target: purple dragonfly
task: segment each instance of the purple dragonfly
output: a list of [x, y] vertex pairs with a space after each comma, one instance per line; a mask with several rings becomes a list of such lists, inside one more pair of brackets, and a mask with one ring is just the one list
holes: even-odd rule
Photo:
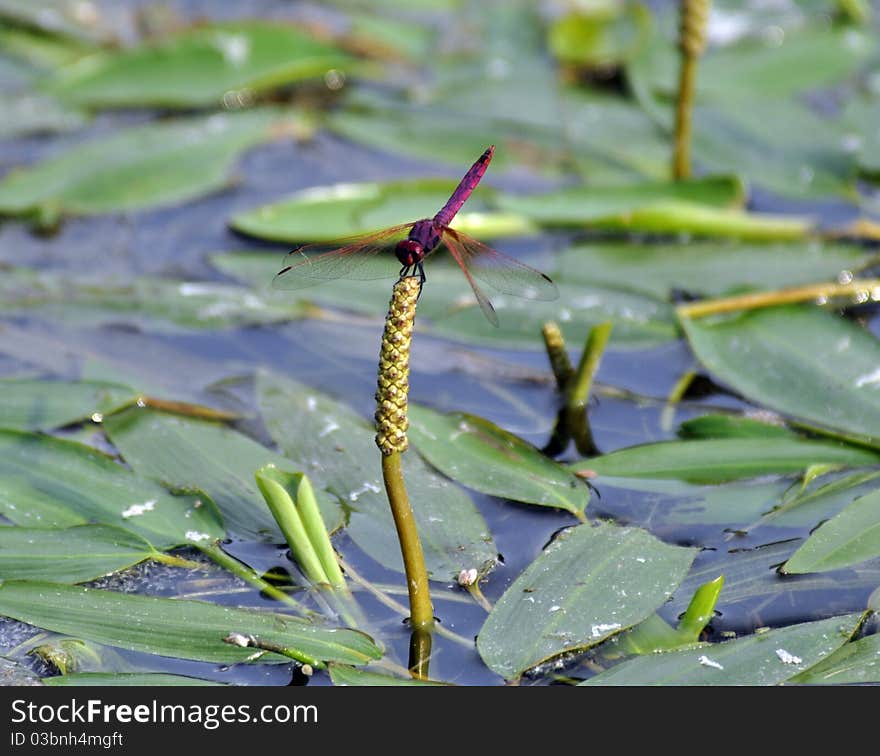
[[421, 284], [426, 280], [423, 264], [425, 259], [444, 245], [465, 275], [484, 314], [493, 325], [498, 326], [498, 318], [492, 303], [476, 281], [484, 283], [500, 293], [533, 299], [551, 300], [559, 296], [555, 284], [544, 274], [450, 227], [450, 223], [481, 180], [494, 154], [494, 146], [490, 146], [466, 173], [443, 208], [431, 219], [423, 219], [394, 226], [377, 232], [345, 239], [333, 244], [310, 244], [290, 252], [285, 259], [285, 267], [274, 277], [273, 286], [280, 289], [293, 290], [310, 286], [322, 281], [340, 278], [366, 280], [388, 277], [394, 274], [392, 251], [401, 266], [397, 274], [400, 278], [418, 275]]

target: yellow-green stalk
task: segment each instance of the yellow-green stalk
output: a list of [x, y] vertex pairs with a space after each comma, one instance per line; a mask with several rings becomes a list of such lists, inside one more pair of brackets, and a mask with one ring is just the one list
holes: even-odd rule
[[692, 125], [692, 117], [697, 61], [705, 49], [707, 24], [710, 4], [709, 0], [682, 0], [679, 45], [681, 61], [674, 136], [673, 175], [677, 181], [691, 176], [691, 160], [690, 156]]
[[375, 417], [377, 430], [376, 443], [382, 453], [383, 477], [402, 552], [410, 604], [410, 622], [415, 630], [429, 629], [433, 624], [433, 610], [423, 552], [402, 474], [401, 455], [408, 447], [407, 431], [408, 427], [407, 409], [410, 350], [417, 302], [421, 286], [417, 277], [404, 277], [395, 284], [386, 320], [381, 346], [376, 397], [377, 407]]

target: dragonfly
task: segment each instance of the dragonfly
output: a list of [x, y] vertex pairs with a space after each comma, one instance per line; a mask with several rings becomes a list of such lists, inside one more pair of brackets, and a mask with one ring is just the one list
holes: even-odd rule
[[450, 227], [452, 221], [482, 179], [496, 150], [493, 144], [480, 156], [463, 177], [442, 209], [433, 217], [400, 224], [372, 233], [352, 237], [332, 243], [309, 244], [295, 249], [286, 256], [283, 267], [273, 279], [273, 288], [288, 290], [300, 289], [325, 281], [339, 279], [366, 280], [390, 277], [396, 273], [399, 278], [417, 275], [421, 286], [426, 280], [424, 261], [444, 247], [463, 272], [482, 311], [491, 324], [498, 327], [499, 320], [493, 304], [480, 285], [487, 285], [499, 293], [537, 300], [552, 300], [558, 297], [558, 291], [552, 280], [545, 274]]

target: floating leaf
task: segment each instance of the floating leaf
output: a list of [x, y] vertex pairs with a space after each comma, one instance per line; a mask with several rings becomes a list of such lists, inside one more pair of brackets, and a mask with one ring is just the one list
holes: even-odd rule
[[483, 418], [459, 412], [443, 414], [422, 406], [409, 405], [410, 425], [409, 434], [414, 444], [431, 464], [450, 478], [471, 488], [494, 496], [566, 510], [581, 517], [590, 499], [589, 488], [568, 470], [544, 455], [532, 445]]
[[811, 306], [783, 306], [756, 310], [732, 317], [695, 319], [680, 318], [695, 355], [715, 378], [727, 384], [750, 400], [816, 426], [875, 445], [880, 445], [880, 347], [874, 337], [848, 320]]
[[[381, 458], [374, 441], [375, 430], [350, 408], [309, 387], [270, 373], [259, 373], [257, 380], [257, 398], [267, 429], [288, 456], [297, 461], [316, 486], [340, 498], [351, 511], [346, 532], [365, 553], [386, 567], [402, 570], [400, 550], [381, 476]], [[436, 474], [413, 452], [403, 456], [404, 475], [423, 547], [427, 569], [432, 579], [447, 581], [458, 575], [461, 570], [473, 568], [486, 572], [498, 555], [484, 520], [465, 493]]]
[[731, 205], [741, 198], [742, 185], [736, 180], [722, 177], [679, 183], [665, 182], [612, 186], [587, 186], [559, 190], [545, 194], [526, 196], [499, 196], [497, 204], [503, 210], [541, 225], [642, 231], [658, 233], [687, 233], [703, 236], [722, 236], [754, 241], [799, 239], [804, 238], [814, 225], [811, 219], [804, 217], [747, 213]]
[[[255, 482], [254, 473], [270, 463], [282, 470], [295, 470], [296, 464], [233, 429], [214, 423], [137, 408], [133, 408], [105, 419], [106, 431], [127, 462], [137, 471], [176, 487], [203, 490], [213, 499], [222, 513], [228, 529], [234, 534], [254, 538], [269, 538], [282, 543], [284, 539]], [[325, 495], [320, 502], [322, 513], [329, 529], [336, 529], [342, 523], [343, 515], [339, 503]]]
[[847, 642], [865, 616], [862, 612], [818, 621], [798, 624], [720, 643], [697, 644], [692, 648], [636, 657], [583, 682], [582, 685], [776, 685], [784, 682], [823, 660]]
[[255, 94], [307, 79], [320, 79], [330, 70], [347, 66], [352, 59], [332, 44], [319, 40], [316, 35], [275, 20], [200, 25], [132, 49], [97, 54], [61, 70], [50, 83], [49, 90], [70, 101], [92, 107], [129, 107], [142, 106], [187, 108], [225, 104], [239, 107], [252, 101]]
[[831, 519], [820, 525], [781, 568], [781, 572], [792, 574], [827, 571], [847, 567], [880, 556], [880, 491], [876, 490], [858, 498]]
[[827, 684], [843, 685], [850, 684], [880, 683], [880, 634], [873, 634], [846, 644], [819, 663], [788, 681], [793, 684], [804, 684], [808, 685]]
[[0, 124], [0, 138], [7, 139], [27, 135], [60, 132], [78, 128], [85, 123], [85, 118], [80, 112], [65, 107], [52, 98], [28, 93], [6, 97], [3, 120]]
[[603, 476], [658, 478], [677, 478], [697, 483], [714, 483], [771, 474], [786, 474], [800, 472], [811, 465], [825, 463], [854, 466], [867, 465], [880, 463], [880, 455], [867, 450], [839, 443], [780, 437], [776, 438], [723, 438], [699, 440], [667, 441], [639, 445], [622, 449], [597, 457], [575, 463], [570, 467], [576, 471], [591, 471]]
[[495, 605], [477, 638], [477, 648], [485, 663], [493, 670], [507, 679], [517, 678], [530, 668], [559, 655], [581, 651], [647, 618], [668, 599], [689, 569], [697, 550], [664, 544], [643, 530], [606, 524], [594, 526], [586, 524], [563, 531], [513, 583]]
[[168, 121], [127, 128], [74, 147], [65, 153], [47, 158], [37, 165], [9, 172], [0, 182], [0, 213], [20, 214], [40, 209], [71, 214], [96, 214], [180, 203], [221, 188], [226, 184], [229, 166], [240, 152], [270, 138], [273, 128], [277, 129], [289, 115], [279, 110], [257, 110], [240, 113], [222, 113], [204, 117]]
[[94, 522], [124, 527], [145, 538], [161, 550], [196, 540], [216, 540], [226, 536], [216, 509], [211, 502], [194, 495], [174, 496], [159, 484], [131, 472], [110, 458], [88, 446], [42, 435], [11, 431], [0, 431], [0, 513], [17, 525], [25, 527], [60, 528]]
[[222, 683], [185, 676], [166, 673], [113, 673], [88, 672], [62, 675], [43, 678], [43, 683], [51, 687], [72, 687], [89, 686], [112, 687], [133, 687], [156, 686], [169, 687], [192, 686], [218, 686]]
[[8, 527], [0, 527], [0, 579], [45, 580], [68, 583], [84, 582], [125, 568], [156, 555], [155, 549], [141, 537], [121, 528], [102, 525], [83, 525], [64, 529]]
[[743, 289], [772, 289], [838, 279], [842, 272], [860, 269], [871, 260], [871, 252], [860, 245], [805, 240], [800, 242], [755, 244], [708, 242], [665, 244], [635, 244], [623, 243], [578, 245], [565, 250], [558, 256], [554, 279], [561, 282], [621, 287], [664, 299], [679, 291], [708, 296], [720, 296]]
[[[333, 241], [428, 217], [432, 217], [442, 208], [457, 185], [455, 181], [421, 179], [380, 183], [339, 184], [306, 189], [287, 198], [234, 216], [229, 224], [236, 230], [260, 238], [291, 243]], [[534, 229], [529, 222], [515, 215], [487, 212], [486, 200], [492, 192], [485, 187], [478, 187], [451, 225], [464, 233], [498, 237], [526, 233]]]
[[[245, 662], [254, 655], [254, 650], [225, 643], [222, 639], [232, 633], [257, 636], [262, 641], [293, 649], [306, 661], [318, 663], [333, 661], [357, 665], [381, 657], [381, 651], [365, 633], [341, 628], [323, 628], [287, 615], [221, 606], [198, 601], [143, 596], [36, 581], [5, 581], [0, 586], [0, 613], [54, 632], [77, 636], [116, 647], [171, 657], [222, 663]], [[270, 662], [285, 661], [286, 657], [269, 654], [259, 660]]]
[[685, 439], [730, 438], [753, 438], [757, 439], [774, 438], [798, 438], [797, 434], [786, 426], [775, 424], [751, 417], [722, 414], [706, 414], [681, 423], [677, 432], [678, 436]]
[[495, 202], [502, 210], [523, 215], [536, 222], [547, 225], [567, 225], [578, 227], [609, 218], [631, 216], [644, 208], [671, 201], [684, 201], [716, 207], [735, 207], [743, 205], [746, 189], [738, 178], [731, 176], [712, 176], [705, 178], [686, 180], [679, 182], [643, 182], [626, 185], [570, 187], [536, 195], [499, 194]]
[[139, 327], [148, 326], [152, 330], [174, 330], [180, 328], [226, 328], [289, 321], [303, 316], [305, 309], [302, 303], [272, 291], [257, 292], [238, 286], [206, 281], [181, 281], [143, 277], [125, 283], [94, 278], [79, 278], [47, 271], [39, 272], [17, 268], [5, 272], [4, 279], [0, 287], [0, 311], [89, 326], [130, 321]]
[[0, 427], [28, 430], [48, 430], [103, 415], [135, 401], [138, 395], [134, 389], [118, 384], [94, 381], [67, 382], [48, 380], [24, 379], [1, 379], [0, 384]]

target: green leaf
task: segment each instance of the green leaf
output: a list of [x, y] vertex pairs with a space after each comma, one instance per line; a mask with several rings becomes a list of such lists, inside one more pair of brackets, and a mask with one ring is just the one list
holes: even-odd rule
[[169, 687], [192, 686], [220, 686], [222, 683], [185, 676], [165, 673], [115, 673], [88, 672], [62, 675], [42, 678], [43, 684], [53, 687], [72, 687], [89, 686], [112, 687], [133, 687], [156, 686]]
[[507, 679], [517, 678], [530, 668], [560, 655], [584, 650], [648, 617], [667, 600], [687, 572], [697, 550], [664, 544], [645, 531], [606, 523], [595, 526], [585, 524], [563, 531], [513, 583], [495, 605], [477, 638], [477, 648], [485, 663], [494, 671]]
[[876, 490], [858, 498], [831, 519], [819, 526], [780, 569], [784, 574], [796, 574], [827, 571], [847, 567], [880, 556], [880, 491]]
[[659, 233], [689, 233], [702, 236], [723, 236], [755, 241], [802, 239], [813, 226], [812, 219], [792, 216], [756, 214], [745, 212], [731, 204], [739, 204], [742, 196], [742, 184], [737, 180], [723, 176], [687, 182], [660, 182], [614, 186], [589, 186], [564, 189], [540, 195], [522, 196], [500, 196], [497, 203], [500, 208], [541, 225], [641, 231]]
[[564, 467], [542, 454], [537, 448], [485, 419], [469, 414], [456, 412], [444, 414], [419, 405], [409, 405], [410, 439], [430, 464], [454, 480], [480, 492], [503, 498], [567, 510], [577, 516], [582, 516], [590, 498], [589, 488]]
[[[316, 487], [340, 498], [350, 512], [346, 533], [368, 555], [384, 566], [402, 571], [400, 548], [382, 481], [380, 453], [374, 442], [375, 429], [348, 407], [314, 389], [270, 373], [258, 373], [256, 388], [259, 407], [269, 433], [290, 458], [298, 461]], [[497, 552], [485, 522], [468, 496], [458, 488], [433, 472], [416, 453], [409, 452], [402, 457], [404, 475], [424, 551], [428, 575], [439, 582], [454, 579], [462, 569], [475, 568], [485, 573], [494, 563]]]
[[123, 283], [105, 279], [79, 278], [48, 271], [38, 273], [27, 269], [17, 268], [6, 271], [0, 289], [0, 312], [21, 313], [46, 319], [87, 326], [114, 324], [128, 320], [138, 326], [147, 326], [152, 330], [174, 331], [183, 328], [226, 328], [288, 321], [305, 316], [305, 308], [300, 302], [278, 292], [268, 291], [257, 292], [238, 286], [206, 281], [181, 281], [144, 277]]
[[[120, 648], [171, 657], [221, 663], [244, 662], [254, 655], [254, 649], [238, 647], [224, 642], [223, 638], [232, 633], [257, 636], [262, 641], [297, 650], [304, 660], [311, 659], [318, 663], [334, 661], [357, 665], [381, 657], [381, 651], [368, 636], [358, 631], [339, 628], [323, 628], [287, 615], [221, 606], [198, 601], [151, 597], [69, 586], [49, 582], [5, 581], [0, 586], [0, 613], [54, 632], [77, 636]], [[260, 660], [272, 662], [284, 661], [287, 657], [270, 654]]]
[[156, 555], [154, 548], [140, 536], [121, 528], [102, 525], [83, 525], [61, 529], [10, 527], [0, 527], [0, 579], [45, 580], [68, 583], [86, 582], [128, 567]]
[[82, 41], [96, 41], [106, 30], [101, 28], [99, 23], [100, 19], [91, 14], [88, 8], [84, 10], [69, 0], [44, 0], [38, 6], [26, 0], [0, 0], [0, 16], [13, 24], [31, 28], [48, 36], [58, 35]]
[[720, 643], [697, 644], [691, 648], [638, 657], [620, 664], [582, 683], [587, 685], [775, 685], [783, 683], [827, 657], [847, 642], [864, 617], [864, 613], [855, 613], [818, 621], [798, 624]]
[[222, 188], [227, 182], [228, 169], [239, 153], [271, 137], [273, 127], [277, 129], [290, 114], [280, 110], [255, 110], [241, 113], [220, 113], [205, 117], [173, 120], [127, 128], [73, 147], [65, 153], [47, 158], [35, 166], [11, 171], [0, 182], [0, 213], [19, 214], [41, 210], [85, 215], [138, 209], [152, 206], [177, 204]]
[[565, 250], [558, 256], [554, 278], [557, 282], [590, 284], [596, 286], [622, 287], [661, 299], [669, 299], [672, 293], [683, 290], [692, 294], [718, 296], [735, 293], [743, 289], [765, 290], [835, 280], [844, 271], [855, 271], [867, 264], [872, 254], [861, 245], [823, 242], [811, 240], [788, 243], [766, 243], [758, 244], [707, 242], [664, 244], [595, 243], [576, 245]]
[[427, 680], [416, 679], [411, 677], [396, 677], [364, 669], [358, 669], [350, 666], [333, 663], [328, 665], [331, 679], [335, 686], [368, 686], [372, 687], [423, 686], [431, 686], [444, 685], [444, 683]]
[[833, 442], [811, 441], [794, 438], [750, 438], [749, 437], [657, 442], [628, 447], [597, 457], [573, 463], [570, 468], [575, 471], [592, 471], [600, 475], [647, 478], [677, 478], [696, 483], [715, 483], [770, 474], [788, 474], [801, 472], [812, 464], [825, 463], [854, 466], [880, 463], [880, 455], [864, 449]]
[[134, 389], [118, 384], [94, 381], [60, 381], [29, 379], [1, 379], [0, 384], [0, 427], [28, 430], [46, 430], [101, 416], [136, 400], [138, 395]]
[[704, 178], [676, 182], [658, 181], [608, 186], [575, 186], [535, 195], [498, 194], [495, 202], [500, 209], [524, 216], [540, 224], [578, 227], [611, 218], [630, 216], [645, 208], [671, 201], [684, 201], [716, 207], [740, 207], [745, 200], [745, 189], [740, 179], [732, 176], [712, 176]]
[[[292, 243], [310, 242], [330, 242], [435, 215], [446, 202], [457, 185], [456, 181], [431, 179], [380, 182], [374, 182], [313, 187], [296, 193], [284, 199], [234, 216], [229, 224], [236, 230], [262, 239]], [[488, 211], [486, 202], [493, 192], [482, 186], [477, 188], [465, 207], [454, 219], [452, 227], [465, 233], [498, 237], [527, 233], [534, 228], [529, 222], [515, 215]], [[472, 156], [471, 163], [479, 155], [483, 148]], [[469, 164], [462, 164], [462, 173]]]
[[623, 7], [611, 4], [599, 4], [598, 8], [592, 9], [588, 6], [568, 13], [551, 24], [548, 33], [548, 41], [551, 53], [562, 63], [601, 68], [618, 65], [632, 55], [642, 41], [646, 29], [650, 24], [650, 12], [645, 6], [628, 4]]
[[23, 527], [60, 528], [91, 523], [121, 526], [138, 534], [160, 549], [203, 540], [215, 540], [225, 537], [225, 531], [213, 503], [198, 495], [174, 496], [159, 484], [129, 471], [109, 457], [85, 445], [41, 435], [12, 431], [0, 431], [0, 512], [12, 522]]
[[0, 123], [0, 138], [7, 139], [35, 134], [42, 134], [60, 132], [76, 129], [84, 125], [86, 118], [78, 111], [67, 108], [52, 98], [28, 93], [6, 96], [3, 119]]
[[848, 643], [817, 664], [791, 679], [789, 683], [810, 685], [823, 684], [831, 684], [838, 685], [876, 683], [880, 682], [880, 634], [873, 634]]
[[[295, 463], [233, 429], [214, 423], [137, 408], [133, 408], [105, 419], [106, 431], [125, 459], [136, 471], [178, 488], [202, 490], [216, 502], [231, 533], [247, 537], [283, 541], [283, 537], [256, 484], [253, 474], [262, 467], [272, 463], [281, 470], [295, 470]], [[320, 502], [325, 521], [331, 530], [338, 528], [343, 520], [343, 513], [337, 501], [325, 495]]]
[[279, 21], [273, 20], [200, 25], [132, 49], [96, 54], [59, 71], [48, 87], [51, 92], [72, 102], [93, 107], [132, 107], [141, 106], [190, 108], [204, 106], [240, 107], [253, 101], [254, 95], [304, 80], [321, 78], [330, 70], [347, 66], [352, 59], [334, 45], [319, 40], [316, 35]]
[[723, 414], [708, 414], [693, 418], [680, 424], [676, 434], [683, 439], [706, 439], [713, 438], [717, 439], [748, 438], [761, 439], [774, 438], [795, 439], [799, 436], [786, 426], [775, 424], [751, 417]]
[[877, 366], [880, 362], [880, 347], [874, 337], [848, 320], [811, 306], [786, 306], [760, 309], [732, 317], [694, 319], [680, 318], [695, 355], [716, 379], [730, 386], [750, 400], [815, 426], [875, 445], [880, 445], [880, 379]]

